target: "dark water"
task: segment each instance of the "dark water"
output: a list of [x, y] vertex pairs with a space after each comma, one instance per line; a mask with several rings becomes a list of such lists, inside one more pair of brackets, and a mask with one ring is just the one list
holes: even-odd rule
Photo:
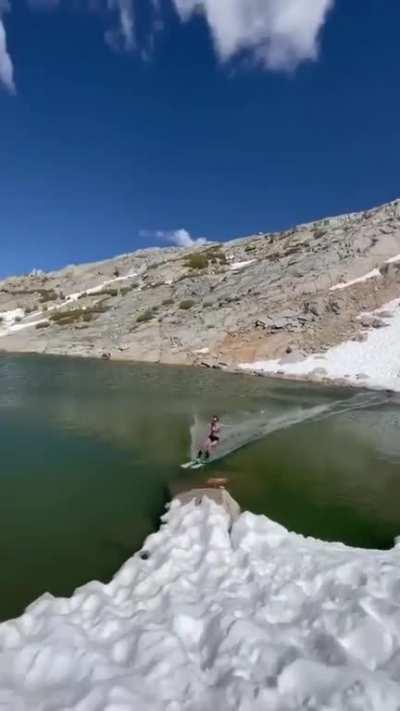
[[[339, 540], [358, 546], [389, 547], [400, 530], [400, 469], [399, 408], [395, 399], [353, 393], [208, 371], [57, 358], [1, 355], [0, 360], [0, 431], [1, 435], [0, 498], [0, 559], [1, 563], [0, 618], [14, 616], [46, 589], [57, 595], [69, 595], [75, 587], [92, 579], [108, 580], [127, 557], [140, 547], [146, 535], [156, 528], [169, 491], [210, 476], [228, 476], [232, 494], [244, 508], [267, 515], [298, 532], [329, 540]], [[178, 465], [189, 458], [190, 428], [194, 416], [206, 417], [215, 412], [240, 431], [249, 422], [282, 422], [281, 428], [208, 467], [203, 473], [185, 473]], [[288, 427], [292, 415], [320, 405], [334, 410]]]

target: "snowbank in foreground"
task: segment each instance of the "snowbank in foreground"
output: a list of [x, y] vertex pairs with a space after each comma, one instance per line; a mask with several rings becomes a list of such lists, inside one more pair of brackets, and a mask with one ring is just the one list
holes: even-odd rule
[[229, 518], [222, 508], [206, 498], [199, 506], [173, 503], [162, 530], [146, 539], [147, 560], [135, 554], [107, 586], [94, 581], [77, 590], [69, 600], [42, 596], [21, 618], [0, 625], [0, 707], [14, 711], [161, 711], [285, 711], [301, 709], [359, 711], [399, 711], [400, 700], [400, 548], [385, 552], [357, 550], [301, 537], [263, 517], [244, 512], [229, 531]]
[[369, 332], [366, 340], [361, 342], [353, 341], [345, 342], [323, 354], [315, 354], [297, 362], [289, 363], [278, 360], [259, 361], [240, 365], [242, 369], [274, 374], [304, 376], [313, 375], [317, 381], [326, 378], [335, 380], [344, 378], [349, 384], [400, 391], [400, 300], [396, 299], [371, 314], [378, 317], [386, 324], [384, 328], [375, 329]]

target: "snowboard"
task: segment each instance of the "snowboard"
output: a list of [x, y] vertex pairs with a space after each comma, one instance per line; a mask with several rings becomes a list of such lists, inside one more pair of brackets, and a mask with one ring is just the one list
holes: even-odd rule
[[186, 469], [199, 469], [207, 465], [210, 461], [209, 459], [200, 459], [196, 458], [192, 460], [183, 464], [181, 464], [181, 468]]

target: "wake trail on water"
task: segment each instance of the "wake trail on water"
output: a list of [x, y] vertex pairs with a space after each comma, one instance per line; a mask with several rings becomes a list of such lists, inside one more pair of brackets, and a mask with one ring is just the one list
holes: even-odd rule
[[[284, 413], [277, 415], [269, 415], [268, 411], [262, 410], [257, 413], [236, 413], [230, 418], [225, 417], [221, 424], [221, 441], [209, 459], [210, 463], [218, 460], [253, 442], [264, 438], [275, 432], [301, 424], [307, 421], [320, 420], [346, 413], [351, 411], [380, 406], [388, 402], [390, 397], [385, 393], [361, 393], [347, 399], [334, 401], [330, 403], [305, 407], [301, 406], [294, 406]], [[208, 433], [209, 423], [205, 418], [195, 415], [190, 431], [191, 437], [191, 459], [195, 458], [199, 449], [203, 445]]]

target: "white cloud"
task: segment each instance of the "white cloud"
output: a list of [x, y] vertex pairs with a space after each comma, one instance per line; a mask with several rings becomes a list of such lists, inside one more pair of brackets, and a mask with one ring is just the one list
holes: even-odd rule
[[3, 19], [3, 14], [10, 9], [7, 1], [0, 0], [0, 82], [3, 83], [7, 90], [15, 94], [14, 73], [13, 66], [11, 58], [7, 50], [7, 45], [6, 34]]
[[115, 49], [121, 49], [128, 51], [135, 49], [135, 21], [133, 0], [108, 0], [108, 9], [112, 11], [118, 11], [119, 23], [118, 27], [107, 31], [105, 36], [108, 44]]
[[182, 228], [165, 234], [164, 238], [171, 243], [181, 247], [189, 247], [195, 245], [201, 245], [206, 243], [208, 241], [204, 238], [193, 238], [187, 230]]
[[180, 247], [184, 247], [199, 246], [207, 243], [207, 238], [193, 238], [187, 230], [181, 228], [169, 231], [163, 230], [158, 230], [154, 231], [144, 230], [140, 230], [140, 236], [148, 238], [153, 238], [160, 239]]
[[256, 61], [273, 70], [291, 70], [304, 60], [315, 60], [318, 55], [318, 42], [320, 31], [335, 0], [173, 0], [181, 20], [187, 20], [200, 9], [203, 11], [213, 37], [219, 57], [225, 62], [241, 52], [247, 52]]
[[[218, 55], [223, 62], [243, 54], [266, 69], [279, 70], [291, 70], [304, 61], [317, 59], [320, 33], [335, 0], [171, 0], [182, 21], [187, 21], [198, 11], [202, 12], [211, 32]], [[135, 7], [140, 2], [149, 4], [152, 19], [147, 41], [140, 51], [143, 58], [147, 57], [153, 46], [155, 34], [163, 27], [161, 9], [166, 0], [76, 0], [74, 7], [110, 13], [118, 17], [117, 25], [105, 32], [106, 42], [114, 49], [129, 51], [136, 49]], [[11, 92], [15, 91], [12, 62], [7, 49], [4, 15], [9, 8], [9, 0], [0, 0], [0, 82]], [[71, 0], [25, 0], [32, 9], [55, 9]]]

